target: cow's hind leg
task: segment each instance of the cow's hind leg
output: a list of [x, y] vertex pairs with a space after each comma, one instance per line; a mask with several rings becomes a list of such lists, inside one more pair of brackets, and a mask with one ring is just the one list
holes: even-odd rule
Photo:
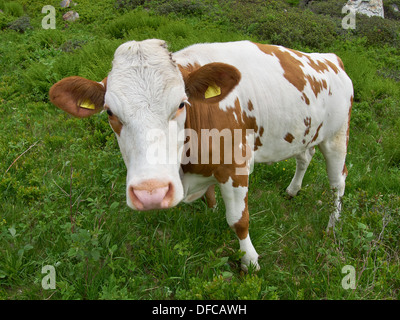
[[341, 199], [344, 194], [345, 188], [345, 182], [347, 175], [347, 169], [345, 165], [345, 161], [347, 150], [347, 141], [346, 132], [343, 130], [331, 138], [321, 143], [319, 147], [325, 159], [327, 171], [330, 187], [334, 190], [335, 194], [334, 204], [335, 206], [334, 210], [330, 217], [327, 229], [329, 230], [335, 226], [335, 222], [339, 220], [341, 209]]
[[296, 196], [299, 191], [301, 188], [303, 179], [306, 171], [313, 156], [315, 152], [315, 148], [313, 147], [308, 149], [304, 152], [296, 156], [296, 171], [294, 176], [290, 184], [286, 190], [287, 193], [292, 197]]
[[259, 271], [258, 255], [250, 239], [249, 230], [249, 216], [247, 200], [248, 201], [248, 186], [239, 186], [237, 187], [233, 186], [232, 180], [230, 179], [225, 183], [219, 185], [226, 209], [226, 219], [229, 225], [235, 232], [239, 240], [240, 250], [246, 254], [242, 258], [242, 264], [241, 266], [244, 271], [247, 271], [249, 266], [252, 265]]
[[215, 209], [217, 204], [215, 194], [215, 185], [211, 185], [207, 190], [205, 194], [205, 201], [208, 207], [208, 208]]

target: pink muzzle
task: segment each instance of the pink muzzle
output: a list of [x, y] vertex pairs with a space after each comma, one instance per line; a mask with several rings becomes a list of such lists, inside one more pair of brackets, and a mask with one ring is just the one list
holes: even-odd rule
[[165, 209], [170, 207], [170, 204], [173, 198], [173, 188], [171, 183], [161, 183], [154, 180], [150, 180], [135, 186], [129, 186], [129, 196], [132, 203], [138, 210]]

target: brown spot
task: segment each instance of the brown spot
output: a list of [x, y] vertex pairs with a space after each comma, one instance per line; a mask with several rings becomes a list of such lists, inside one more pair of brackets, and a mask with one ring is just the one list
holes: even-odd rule
[[[277, 57], [284, 71], [284, 77], [301, 92], [303, 91], [306, 85], [306, 81], [304, 73], [301, 67], [304, 66], [302, 62], [291, 55], [289, 51], [281, 51], [279, 47], [271, 45], [259, 44], [255, 43], [261, 51], [267, 54], [272, 55]], [[296, 55], [300, 57], [304, 54], [297, 52]], [[295, 52], [292, 49], [291, 52]]]
[[319, 131], [321, 128], [323, 124], [323, 121], [318, 127], [314, 136], [313, 137], [311, 141], [311, 143], [316, 141], [318, 137], [319, 133]]
[[[330, 61], [324, 58], [324, 62], [320, 60], [316, 60], [311, 59], [310, 55], [294, 50], [291, 49], [287, 49], [294, 53], [300, 58], [305, 57], [308, 61], [308, 65], [312, 68], [319, 73], [323, 73], [329, 70], [328, 66], [337, 74], [339, 70], [335, 64]], [[338, 63], [339, 67], [344, 70], [344, 66], [342, 60], [337, 56], [336, 56]]]
[[302, 52], [295, 50], [291, 49], [287, 49], [296, 55], [301, 58], [305, 56], [306, 55]]
[[309, 74], [306, 75], [303, 71], [301, 67], [304, 67], [304, 63], [295, 57], [304, 58], [308, 59], [308, 65], [318, 73], [323, 73], [328, 72], [330, 67], [337, 74], [339, 71], [338, 67], [330, 61], [325, 59], [321, 60], [313, 60], [310, 55], [305, 53], [290, 49], [282, 50], [280, 47], [271, 45], [259, 44], [255, 43], [261, 51], [269, 55], [275, 56], [279, 59], [280, 64], [284, 71], [284, 77], [302, 93], [302, 99], [309, 106], [310, 101], [303, 91], [308, 81], [316, 97], [323, 89], [327, 89], [327, 81], [324, 79], [319, 80]]
[[[337, 74], [339, 71], [338, 67], [332, 62], [328, 60], [325, 59], [325, 63]], [[343, 67], [343, 63], [341, 63], [342, 65]], [[341, 68], [344, 69], [344, 68], [345, 67]], [[340, 62], [339, 63], [340, 65]]]
[[258, 148], [262, 146], [261, 137], [263, 136], [264, 132], [264, 127], [260, 126], [258, 133], [258, 136], [256, 137], [254, 147], [254, 151], [258, 150]]
[[[315, 134], [314, 135], [311, 140], [307, 143], [306, 147], [308, 147], [309, 144], [315, 142], [317, 139], [319, 134], [319, 130], [320, 130], [323, 124], [323, 121], [318, 127]], [[306, 140], [303, 140], [303, 145], [305, 141]]]
[[305, 138], [304, 140], [303, 138], [302, 143], [305, 144], [306, 142]]
[[312, 68], [319, 73], [325, 73], [323, 72], [328, 71], [328, 66], [326, 64], [319, 60], [317, 60], [317, 63], [307, 55], [306, 58], [308, 59], [310, 67]]
[[345, 70], [344, 65], [341, 59], [342, 58], [340, 58], [337, 56], [336, 55], [338, 62], [338, 63], [340, 67], [344, 72]]
[[306, 127], [306, 129], [304, 135], [305, 136], [309, 134], [311, 127], [311, 117], [306, 117], [308, 118], [304, 119], [304, 123]]
[[308, 81], [310, 84], [311, 88], [314, 93], [315, 97], [319, 96], [318, 95], [322, 90], [322, 88], [326, 89], [327, 88], [327, 84], [326, 80], [322, 79], [323, 80], [319, 81], [313, 76], [307, 75], [306, 77]]
[[260, 136], [256, 136], [258, 137], [255, 139], [255, 145], [254, 143], [255, 148], [254, 146], [254, 151], [258, 150], [258, 148], [262, 146], [262, 145], [261, 141]]
[[248, 201], [248, 192], [247, 192], [244, 200], [245, 202], [245, 207], [242, 213], [242, 216], [238, 222], [234, 224], [233, 228], [235, 231], [239, 239], [241, 240], [245, 239], [248, 235], [249, 223]]
[[310, 101], [306, 94], [303, 92], [302, 99], [302, 101], [303, 99], [308, 106], [310, 103]]
[[253, 111], [254, 109], [253, 105], [251, 101], [249, 101], [248, 105], [248, 109], [249, 111]]
[[292, 143], [292, 142], [295, 138], [291, 133], [287, 133], [284, 138], [284, 140], [285, 140], [290, 143]]

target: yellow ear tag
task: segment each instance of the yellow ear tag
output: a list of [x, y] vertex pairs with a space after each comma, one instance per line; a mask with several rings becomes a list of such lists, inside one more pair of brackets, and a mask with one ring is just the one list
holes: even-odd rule
[[205, 93], [205, 97], [206, 99], [221, 95], [221, 88], [215, 84], [211, 84], [207, 89]]
[[82, 108], [94, 110], [95, 109], [95, 105], [91, 103], [91, 101], [89, 100], [84, 101], [83, 103], [81, 103], [80, 107]]

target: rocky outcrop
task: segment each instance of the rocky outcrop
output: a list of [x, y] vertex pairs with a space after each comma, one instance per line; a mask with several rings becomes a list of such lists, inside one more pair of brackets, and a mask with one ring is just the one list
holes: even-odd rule
[[347, 3], [347, 7], [355, 10], [356, 13], [363, 14], [369, 16], [379, 16], [383, 18], [384, 18], [384, 14], [383, 1], [381, 0], [349, 0]]

